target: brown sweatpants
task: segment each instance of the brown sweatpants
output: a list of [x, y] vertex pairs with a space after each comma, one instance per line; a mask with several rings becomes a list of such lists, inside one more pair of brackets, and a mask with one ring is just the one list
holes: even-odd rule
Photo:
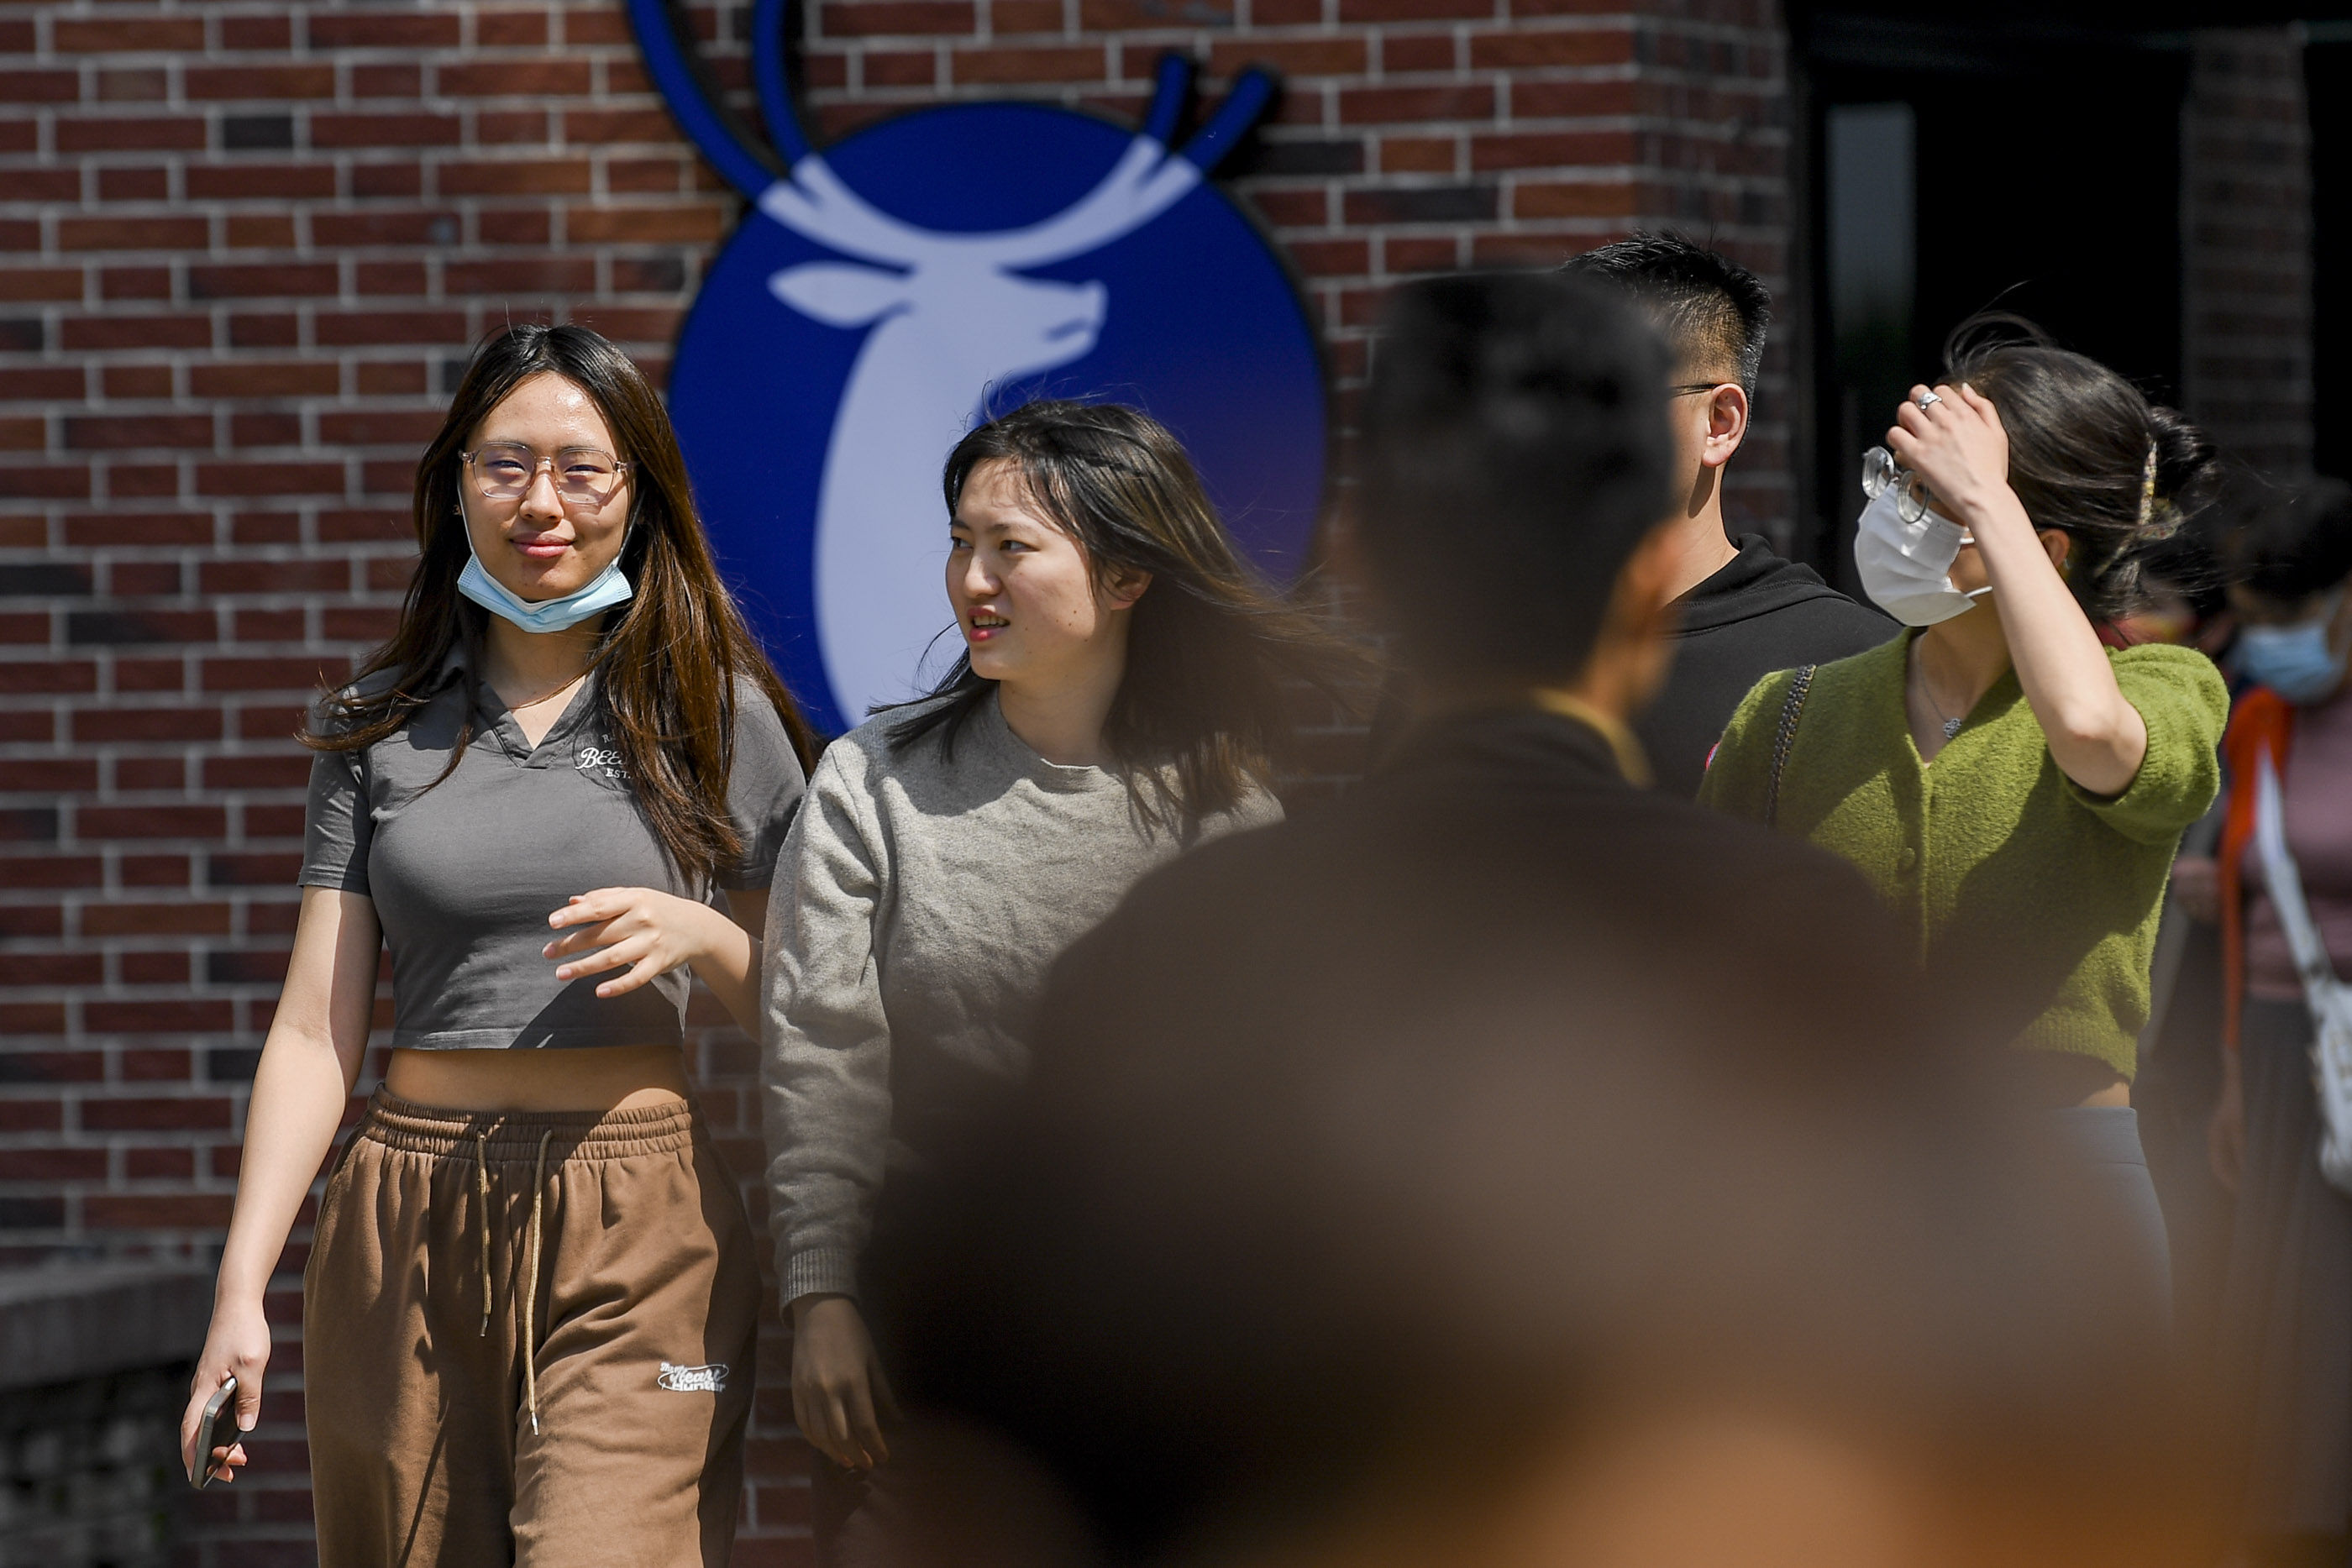
[[467, 1113], [420, 1107], [379, 1092], [328, 1183], [304, 1282], [304, 1379], [320, 1568], [724, 1568], [735, 1530], [759, 1306], [755, 1251], [739, 1194], [690, 1107], [679, 1103], [604, 1113]]

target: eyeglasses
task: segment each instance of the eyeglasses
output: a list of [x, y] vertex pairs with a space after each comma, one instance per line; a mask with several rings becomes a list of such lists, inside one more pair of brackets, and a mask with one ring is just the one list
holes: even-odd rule
[[1669, 388], [1669, 395], [1675, 397], [1713, 392], [1720, 387], [1736, 383], [1722, 382], [1685, 384]]
[[520, 443], [494, 442], [461, 456], [473, 472], [481, 497], [491, 500], [514, 500], [525, 496], [542, 465], [550, 469], [559, 500], [568, 506], [601, 506], [614, 493], [630, 465], [593, 447], [570, 447], [545, 458]]
[[1916, 475], [1898, 466], [1891, 452], [1884, 446], [1874, 446], [1864, 455], [1861, 484], [1866, 497], [1874, 500], [1892, 487], [1896, 489], [1895, 509], [1900, 519], [1907, 524], [1916, 524], [1924, 518], [1929, 508], [1920, 491]]

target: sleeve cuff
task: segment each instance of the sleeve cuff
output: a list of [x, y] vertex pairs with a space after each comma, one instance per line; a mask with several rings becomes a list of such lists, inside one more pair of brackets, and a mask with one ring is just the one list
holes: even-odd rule
[[787, 1307], [801, 1297], [813, 1294], [857, 1295], [856, 1258], [844, 1249], [812, 1249], [789, 1255], [782, 1260], [779, 1270], [782, 1304]]

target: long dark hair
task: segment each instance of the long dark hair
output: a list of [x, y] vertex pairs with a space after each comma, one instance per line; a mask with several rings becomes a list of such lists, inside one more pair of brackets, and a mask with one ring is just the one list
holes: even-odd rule
[[2219, 477], [2212, 445], [2203, 434], [2177, 411], [2152, 402], [2116, 371], [2085, 356], [2056, 347], [2041, 329], [2019, 315], [1987, 310], [1960, 322], [1946, 342], [1944, 382], [1968, 383], [1996, 403], [2009, 443], [2009, 482], [2035, 528], [2063, 530], [2073, 542], [2066, 576], [2070, 588], [2090, 619], [2105, 622], [2136, 608], [2144, 597], [2140, 570], [2147, 557], [2209, 501]]
[[[1121, 404], [1037, 400], [967, 434], [947, 457], [941, 486], [950, 518], [971, 474], [984, 463], [1011, 461], [1037, 509], [1079, 544], [1097, 584], [1129, 572], [1149, 572], [1152, 584], [1130, 612], [1127, 664], [1105, 726], [1105, 740], [1144, 823], [1178, 831], [1204, 816], [1229, 810], [1290, 753], [1295, 738], [1285, 684], [1302, 680], [1338, 696], [1360, 682], [1369, 662], [1310, 615], [1271, 592], [1240, 559], [1180, 441], [1149, 415]], [[951, 755], [955, 736], [997, 685], [972, 671], [967, 652], [913, 714], [889, 731], [896, 750], [933, 734]]]
[[[456, 585], [470, 554], [460, 503], [461, 451], [480, 423], [526, 380], [551, 373], [579, 388], [597, 405], [628, 468], [632, 521], [623, 559], [635, 596], [607, 618], [592, 657], [613, 735], [651, 831], [682, 876], [709, 879], [743, 851], [726, 810], [738, 682], [749, 680], [776, 709], [805, 768], [814, 759], [814, 736], [718, 577], [694, 505], [686, 467], [665, 409], [636, 365], [609, 341], [588, 328], [521, 323], [496, 330], [481, 342], [416, 472], [413, 521], [421, 552], [395, 632], [369, 656], [353, 685], [330, 697], [300, 740], [314, 750], [351, 752], [394, 735], [430, 697], [432, 679], [460, 638], [478, 641], [486, 613], [460, 598]], [[442, 778], [455, 769], [475, 731], [470, 701]]]

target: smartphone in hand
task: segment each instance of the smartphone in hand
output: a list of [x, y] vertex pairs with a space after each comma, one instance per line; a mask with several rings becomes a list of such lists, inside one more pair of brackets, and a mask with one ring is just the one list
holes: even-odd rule
[[236, 1426], [235, 1397], [238, 1385], [233, 1376], [226, 1380], [208, 1400], [200, 1419], [195, 1457], [188, 1478], [193, 1489], [202, 1490], [209, 1484], [217, 1461], [214, 1458], [214, 1449], [226, 1450], [242, 1439]]

